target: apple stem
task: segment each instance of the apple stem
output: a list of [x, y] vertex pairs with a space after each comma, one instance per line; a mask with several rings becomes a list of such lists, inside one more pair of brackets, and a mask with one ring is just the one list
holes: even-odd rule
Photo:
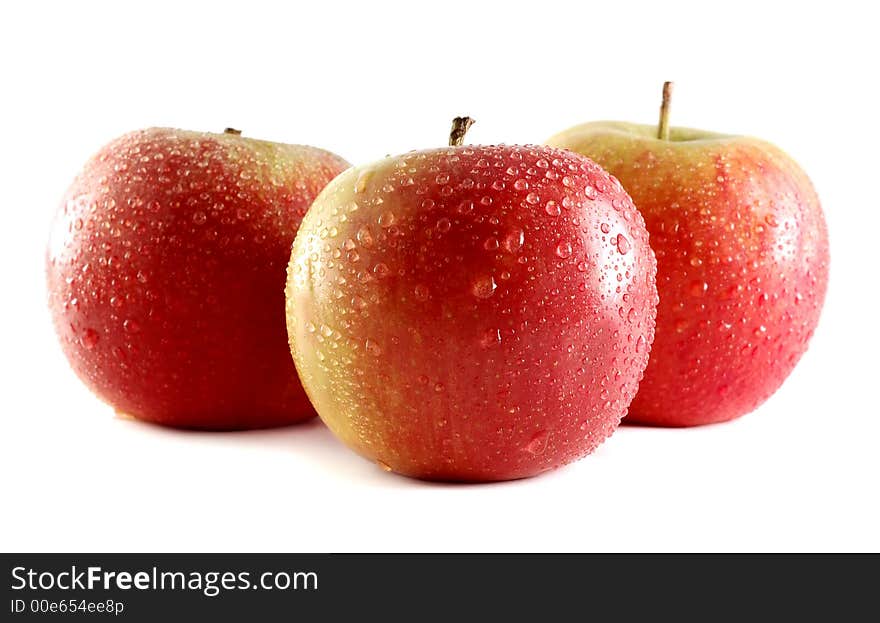
[[669, 140], [669, 126], [668, 122], [669, 118], [671, 94], [672, 94], [673, 82], [669, 81], [665, 81], [663, 86], [662, 97], [662, 101], [660, 109], [660, 114], [657, 138], [661, 140]]
[[449, 137], [449, 146], [462, 146], [465, 135], [470, 127], [475, 123], [474, 119], [466, 116], [464, 117], [455, 117], [452, 122], [452, 126]]
[[225, 134], [235, 135], [237, 136], [242, 134], [242, 131], [234, 128], [226, 127], [223, 132]]

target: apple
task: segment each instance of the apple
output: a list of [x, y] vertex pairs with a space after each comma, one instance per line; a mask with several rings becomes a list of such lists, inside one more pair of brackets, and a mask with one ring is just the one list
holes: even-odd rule
[[780, 387], [804, 353], [819, 319], [828, 280], [829, 247], [826, 225], [818, 197], [808, 177], [791, 158], [775, 146], [757, 139], [668, 126], [670, 84], [666, 83], [660, 127], [616, 122], [597, 122], [580, 125], [551, 138], [547, 144], [581, 153], [602, 165], [624, 185], [645, 219], [658, 266], [657, 284], [660, 297], [655, 341], [647, 369], [626, 421], [665, 426], [690, 426], [731, 420], [755, 409]]
[[469, 119], [457, 118], [450, 147], [408, 153], [347, 170], [326, 187], [307, 214], [294, 243], [288, 272], [287, 317], [290, 345], [302, 382], [320, 417], [343, 442], [384, 469], [412, 477], [452, 481], [490, 481], [530, 477], [588, 454], [616, 429], [634, 394], [652, 343], [656, 302], [655, 263], [641, 218], [622, 187], [597, 165], [582, 156], [545, 146], [460, 146]]
[[54, 222], [47, 254], [48, 303], [61, 346], [75, 372], [100, 397], [121, 413], [168, 426], [204, 429], [240, 429], [290, 424], [315, 414], [298, 381], [286, 344], [283, 289], [290, 246], [303, 215], [319, 191], [349, 164], [329, 152], [311, 147], [280, 144], [245, 138], [232, 129], [221, 135], [154, 127], [128, 134], [106, 145], [85, 166], [66, 193]]

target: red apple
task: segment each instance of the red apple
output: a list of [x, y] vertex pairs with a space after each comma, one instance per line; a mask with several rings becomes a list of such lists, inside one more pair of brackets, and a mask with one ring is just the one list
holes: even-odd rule
[[287, 318], [291, 348], [304, 386], [324, 423], [349, 446], [386, 469], [425, 479], [476, 481], [512, 479], [535, 475], [586, 455], [614, 431], [629, 405], [645, 366], [653, 335], [656, 300], [655, 263], [641, 218], [621, 186], [590, 159], [544, 146], [454, 146], [405, 154], [346, 171], [326, 187], [308, 213], [294, 243], [287, 283]]
[[96, 394], [119, 411], [140, 419], [171, 426], [207, 429], [238, 429], [288, 424], [314, 415], [298, 380], [286, 346], [283, 290], [291, 243], [303, 215], [319, 191], [348, 164], [335, 155], [312, 147], [272, 143], [241, 137], [236, 131], [214, 134], [155, 128], [127, 134], [104, 147], [86, 166], [66, 193], [55, 221], [47, 254], [49, 305], [61, 345], [75, 372]]
[[[689, 426], [730, 420], [752, 411], [779, 388], [806, 349], [818, 321], [826, 290], [829, 256], [827, 230], [820, 203], [808, 177], [789, 156], [765, 141], [683, 128], [659, 129], [669, 137], [658, 138], [658, 127], [600, 121], [575, 127], [547, 141], [551, 145], [569, 149], [594, 159], [620, 180], [644, 217], [657, 258], [660, 301], [657, 318], [657, 333], [649, 364], [626, 421], [669, 426]], [[661, 126], [667, 124], [664, 105]]]

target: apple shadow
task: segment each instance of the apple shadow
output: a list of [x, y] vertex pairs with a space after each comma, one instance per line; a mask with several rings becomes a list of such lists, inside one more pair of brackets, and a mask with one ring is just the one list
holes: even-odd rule
[[409, 477], [392, 471], [387, 471], [348, 448], [338, 440], [317, 416], [309, 421], [282, 428], [266, 429], [222, 434], [234, 436], [234, 443], [244, 442], [265, 449], [311, 457], [322, 468], [341, 478], [383, 488], [451, 488], [497, 486], [509, 485], [518, 481], [475, 482], [430, 480]]
[[629, 421], [625, 417], [620, 424], [619, 429], [636, 429], [666, 431], [672, 431], [676, 432], [712, 429], [718, 427], [730, 426], [736, 423], [741, 418], [717, 422], [711, 422], [703, 424], [690, 425], [684, 424], [680, 425], [662, 424], [658, 424], [634, 421]]
[[383, 475], [380, 469], [349, 450], [337, 440], [319, 418], [315, 417], [308, 420], [286, 426], [248, 430], [212, 431], [166, 427], [125, 417], [125, 424], [143, 429], [147, 434], [164, 437], [184, 438], [200, 443], [228, 446], [250, 446], [262, 452], [280, 452], [307, 459], [318, 467], [327, 469], [337, 476], [357, 480], [373, 480], [369, 473], [375, 471]]
[[304, 457], [322, 469], [341, 479], [384, 488], [457, 488], [514, 486], [518, 483], [550, 477], [560, 470], [552, 470], [531, 478], [502, 481], [478, 482], [430, 480], [414, 478], [385, 470], [349, 449], [335, 437], [319, 418], [315, 417], [306, 421], [286, 426], [242, 431], [208, 431], [167, 427], [130, 418], [123, 418], [125, 425], [140, 428], [152, 435], [160, 437], [188, 438], [201, 443], [242, 446], [251, 446], [263, 452], [279, 452]]

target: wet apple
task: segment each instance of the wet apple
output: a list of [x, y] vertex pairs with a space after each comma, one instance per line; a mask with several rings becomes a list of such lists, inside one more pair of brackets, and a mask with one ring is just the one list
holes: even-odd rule
[[[293, 246], [287, 286], [287, 319], [291, 347], [303, 384], [323, 421], [349, 446], [386, 469], [418, 478], [469, 481], [503, 480], [535, 475], [585, 456], [613, 432], [625, 414], [647, 361], [653, 337], [656, 302], [655, 263], [642, 220], [623, 188], [600, 167], [580, 155], [544, 146], [454, 146], [412, 152], [348, 170], [328, 185], [307, 214]], [[459, 143], [467, 118], [454, 125], [452, 143]]]
[[[660, 302], [657, 318], [657, 334], [648, 368], [627, 421], [666, 426], [688, 426], [732, 420], [755, 409], [780, 387], [805, 351], [818, 322], [827, 288], [829, 249], [826, 224], [817, 194], [805, 172], [782, 150], [760, 139], [668, 126], [668, 105], [663, 106], [659, 127], [618, 122], [595, 122], [578, 126], [549, 139], [548, 144], [569, 149], [594, 159], [621, 181], [645, 219], [657, 259]], [[667, 83], [664, 101], [668, 104], [669, 87]]]
[[75, 372], [100, 397], [120, 411], [140, 419], [171, 426], [208, 429], [238, 429], [289, 424], [315, 414], [298, 381], [287, 347], [284, 314], [285, 269], [293, 239], [303, 215], [321, 188], [349, 165], [338, 157], [322, 149], [242, 138], [236, 131], [214, 134], [155, 128], [127, 134], [104, 147], [87, 164], [66, 193], [54, 223], [47, 256], [49, 306], [63, 350]]

